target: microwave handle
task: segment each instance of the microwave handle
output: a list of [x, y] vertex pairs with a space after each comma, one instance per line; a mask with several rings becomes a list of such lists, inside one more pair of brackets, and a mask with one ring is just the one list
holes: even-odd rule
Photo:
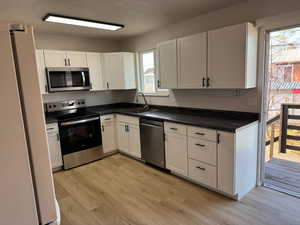
[[84, 72], [81, 72], [83, 84], [84, 87], [86, 84], [85, 76]]

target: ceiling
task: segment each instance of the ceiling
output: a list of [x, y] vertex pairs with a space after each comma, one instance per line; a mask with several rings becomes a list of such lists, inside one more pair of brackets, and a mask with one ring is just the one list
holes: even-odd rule
[[[0, 0], [0, 20], [9, 21], [16, 21], [35, 25], [36, 32], [48, 33], [66, 34], [87, 37], [101, 37], [120, 38], [133, 36], [148, 32], [164, 26], [197, 16], [201, 14], [220, 9], [245, 0]], [[82, 27], [51, 23], [42, 21], [42, 18], [48, 13], [54, 13], [68, 16], [72, 16], [107, 22], [124, 24], [125, 28], [116, 32], [91, 29]]]

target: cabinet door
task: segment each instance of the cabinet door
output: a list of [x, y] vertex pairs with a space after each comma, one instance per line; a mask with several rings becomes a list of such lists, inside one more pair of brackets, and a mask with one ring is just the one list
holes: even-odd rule
[[125, 89], [135, 89], [136, 87], [136, 77], [135, 70], [136, 72], [135, 63], [135, 57], [134, 53], [122, 53], [123, 55], [124, 72], [125, 80]]
[[44, 54], [43, 50], [36, 50], [36, 56], [37, 64], [38, 68], [39, 82], [41, 93], [42, 94], [46, 94], [48, 92], [47, 87], [46, 72], [45, 67], [45, 63]]
[[51, 161], [52, 169], [63, 166], [62, 158], [61, 149], [60, 143], [59, 136], [58, 132], [47, 132], [49, 149]]
[[182, 135], [168, 134], [166, 134], [165, 144], [166, 164], [167, 169], [171, 169], [170, 170], [182, 175], [187, 176], [187, 163], [188, 159], [187, 154], [187, 137]]
[[115, 133], [115, 129], [114, 122], [112, 121], [108, 121], [110, 122], [105, 121], [101, 126], [102, 126], [102, 137], [103, 151], [104, 153], [108, 153], [113, 151], [117, 149]]
[[106, 84], [105, 84], [107, 89], [123, 89], [125, 88], [124, 77], [124, 73], [123, 58], [121, 53], [104, 53], [103, 56], [104, 75], [106, 80]]
[[157, 46], [158, 54], [158, 63], [159, 81], [160, 83], [159, 88], [176, 88], [178, 87], [177, 78], [177, 41], [175, 40], [165, 42], [161, 43]]
[[210, 80], [210, 87], [215, 88], [245, 88], [245, 74], [246, 70], [245, 67], [246, 45], [246, 24], [240, 24], [219, 29], [208, 32], [208, 77]]
[[138, 158], [141, 158], [141, 152], [140, 135], [140, 130], [138, 125], [129, 125], [129, 153], [134, 156]]
[[46, 67], [63, 67], [67, 66], [66, 60], [67, 56], [65, 51], [48, 50], [44, 50], [45, 63]]
[[194, 35], [178, 39], [178, 53], [179, 57], [178, 64], [178, 88], [205, 88], [205, 83], [207, 68], [207, 33], [201, 33]]
[[92, 86], [92, 88], [91, 90], [95, 91], [100, 90], [104, 90], [103, 83], [103, 79], [101, 67], [101, 57], [100, 53], [87, 53], [87, 63], [89, 68], [90, 78]]
[[235, 140], [235, 136], [233, 133], [223, 132], [218, 132], [220, 136], [220, 142], [218, 145], [218, 188], [219, 190], [229, 194], [234, 195], [236, 194], [235, 181], [235, 146], [234, 144]]
[[86, 53], [84, 52], [69, 51], [68, 53], [67, 51], [67, 57], [69, 61], [69, 66], [74, 67], [87, 67], [87, 60]]
[[125, 123], [117, 123], [117, 134], [118, 148], [120, 151], [127, 152], [128, 154], [129, 146], [129, 140], [127, 128], [127, 124]]

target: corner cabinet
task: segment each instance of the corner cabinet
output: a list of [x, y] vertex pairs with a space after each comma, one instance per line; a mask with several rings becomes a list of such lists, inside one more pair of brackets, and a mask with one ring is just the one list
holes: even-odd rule
[[102, 54], [103, 64], [103, 72], [105, 76], [105, 86], [107, 90], [113, 90], [132, 89], [136, 89], [135, 57], [134, 53], [120, 52], [116, 53], [104, 53]]
[[105, 90], [104, 83], [104, 79], [102, 71], [102, 66], [101, 55], [100, 53], [92, 52], [88, 52], [86, 53], [87, 59], [87, 65], [89, 69], [90, 79], [91, 85], [92, 87], [91, 91], [96, 91]]
[[204, 88], [223, 89], [244, 89], [256, 87], [257, 67], [257, 56], [258, 34], [257, 30], [252, 23], [244, 23], [189, 36], [161, 43], [157, 45], [158, 68], [159, 82], [161, 88], [180, 89], [200, 89]]
[[257, 50], [258, 34], [256, 29], [253, 24], [247, 23], [231, 26], [230, 26], [208, 32], [208, 71], [207, 76], [209, 80], [208, 88], [212, 88], [252, 88], [256, 87], [257, 61]]

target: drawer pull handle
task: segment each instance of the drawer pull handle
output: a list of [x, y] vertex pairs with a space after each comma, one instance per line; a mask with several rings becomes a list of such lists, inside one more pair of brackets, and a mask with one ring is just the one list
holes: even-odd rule
[[203, 136], [206, 134], [203, 133], [195, 132], [195, 134]]
[[202, 167], [198, 166], [196, 168], [200, 170], [205, 171], [206, 169]]
[[111, 120], [111, 118], [106, 118], [103, 120]]
[[52, 130], [54, 130], [54, 128], [47, 128], [47, 131]]
[[177, 128], [170, 127], [172, 128], [169, 129], [177, 131], [179, 129]]
[[197, 146], [201, 147], [205, 147], [205, 145], [201, 144], [194, 144]]

